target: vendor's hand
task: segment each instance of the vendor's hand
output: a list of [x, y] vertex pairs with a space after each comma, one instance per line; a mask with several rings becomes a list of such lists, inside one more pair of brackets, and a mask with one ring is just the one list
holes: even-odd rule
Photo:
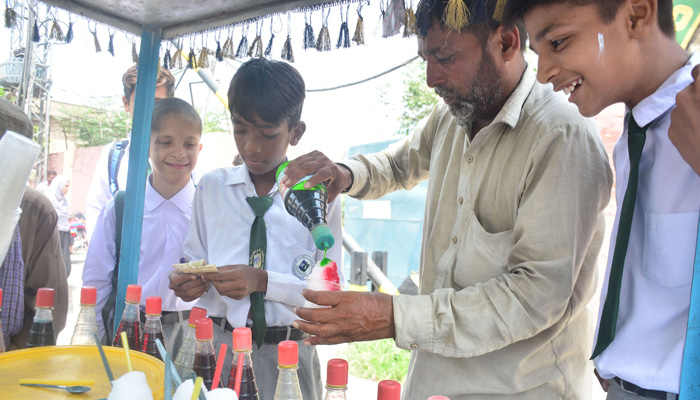
[[333, 344], [360, 341], [368, 341], [395, 337], [392, 296], [380, 293], [365, 293], [346, 291], [335, 292], [317, 291], [306, 289], [302, 293], [307, 300], [318, 305], [330, 307], [324, 308], [307, 308], [299, 307], [295, 308], [295, 313], [304, 320], [294, 320], [293, 326], [313, 336], [304, 340], [304, 345]]
[[311, 188], [323, 182], [327, 188], [329, 197], [328, 202], [332, 202], [341, 192], [352, 185], [353, 179], [350, 170], [333, 162], [322, 153], [317, 151], [314, 151], [290, 161], [286, 168], [285, 174], [286, 178], [281, 182], [289, 188], [306, 176], [312, 175], [304, 186], [307, 188]]
[[668, 134], [671, 141], [675, 146], [683, 158], [694, 170], [700, 176], [700, 80], [698, 76], [700, 73], [700, 66], [696, 66], [692, 72], [694, 80], [689, 86], [677, 94], [676, 99], [676, 107], [671, 114], [671, 122]]
[[600, 376], [595, 368], [594, 369], [594, 373], [600, 384], [603, 390], [603, 391], [608, 392], [610, 384], [610, 382], [608, 379], [604, 379], [601, 377]]
[[203, 281], [202, 278], [194, 274], [183, 273], [176, 270], [172, 270], [169, 275], [170, 285], [169, 283], [169, 288], [174, 291], [175, 295], [185, 301], [193, 301], [205, 294], [209, 287], [209, 284]]
[[204, 280], [211, 283], [217, 290], [220, 295], [230, 297], [237, 300], [241, 300], [253, 292], [260, 292], [265, 293], [267, 289], [267, 274], [264, 270], [251, 267], [247, 265], [228, 265], [226, 266], [218, 267], [218, 272], [214, 273], [208, 273], [203, 275]]

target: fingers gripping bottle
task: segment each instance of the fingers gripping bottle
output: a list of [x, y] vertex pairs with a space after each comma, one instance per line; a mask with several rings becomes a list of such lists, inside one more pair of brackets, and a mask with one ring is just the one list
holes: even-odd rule
[[274, 400], [302, 400], [300, 385], [297, 372], [298, 368], [298, 346], [296, 341], [287, 340], [279, 343], [278, 348], [278, 368], [279, 372]]
[[54, 289], [50, 288], [41, 288], [37, 291], [36, 302], [36, 310], [29, 336], [26, 343], [27, 348], [47, 346], [55, 346], [56, 344], [53, 322], [52, 310], [54, 301]]
[[342, 359], [330, 359], [327, 364], [327, 368], [326, 395], [324, 400], [347, 400], [346, 394], [348, 379], [348, 364], [346, 360]]
[[161, 360], [162, 359], [157, 348], [156, 339], [160, 339], [164, 343], [164, 338], [162, 329], [161, 314], [161, 309], [162, 299], [157, 296], [151, 296], [146, 298], [146, 307], [145, 311], [146, 315], [146, 321], [143, 329], [144, 333], [141, 347], [139, 350], [145, 353], [153, 356]]
[[121, 332], [126, 332], [128, 343], [130, 349], [139, 349], [141, 342], [141, 334], [140, 313], [139, 306], [141, 301], [142, 287], [135, 284], [131, 284], [127, 286], [127, 290], [125, 302], [125, 306], [120, 324], [114, 338], [113, 346], [118, 347], [123, 347], [121, 339]]
[[98, 329], [96, 321], [95, 305], [96, 303], [96, 288], [94, 287], [86, 286], [81, 289], [81, 308], [71, 341], [70, 345], [96, 345], [93, 335], [93, 333], [98, 333]]
[[377, 400], [400, 400], [401, 394], [401, 386], [399, 382], [391, 380], [384, 380], [378, 383], [378, 391]]
[[212, 385], [216, 367], [216, 360], [214, 352], [213, 337], [213, 324], [211, 318], [205, 318], [196, 321], [196, 333], [197, 345], [193, 367], [193, 370], [197, 376], [203, 378], [203, 383], [208, 390], [212, 390]]
[[242, 353], [242, 359], [240, 385], [238, 396], [238, 400], [259, 400], [258, 388], [255, 377], [251, 355], [252, 350], [252, 333], [250, 328], [244, 327], [234, 328], [232, 341], [233, 357], [232, 367], [227, 387], [231, 389], [235, 389], [235, 383], [237, 375], [239, 358]]
[[328, 193], [326, 187], [321, 183], [309, 189], [303, 187], [310, 177], [308, 176], [292, 186], [288, 188], [280, 183], [284, 176], [288, 161], [279, 166], [276, 175], [277, 184], [281, 195], [282, 195], [287, 212], [299, 220], [311, 233], [316, 246], [320, 250], [326, 250], [332, 247], [334, 243], [334, 239], [327, 223], [327, 207]]
[[188, 321], [188, 326], [181, 345], [174, 362], [178, 374], [183, 381], [190, 378], [190, 373], [193, 369], [196, 347], [196, 321], [201, 319], [206, 318], [207, 311], [205, 309], [198, 307], [192, 307]]

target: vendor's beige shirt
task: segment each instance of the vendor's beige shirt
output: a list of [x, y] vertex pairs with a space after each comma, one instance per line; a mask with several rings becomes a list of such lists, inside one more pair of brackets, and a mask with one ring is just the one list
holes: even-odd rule
[[596, 287], [596, 261], [604, 237], [604, 207], [609, 203], [612, 175], [606, 152], [593, 124], [579, 115], [577, 109], [549, 87], [535, 83], [534, 73], [528, 69], [496, 119], [471, 140], [441, 102], [410, 138], [385, 152], [357, 157], [345, 163], [355, 177], [349, 194], [370, 200], [399, 189], [409, 189], [429, 178], [425, 212], [420, 273], [420, 296], [397, 295], [393, 300], [397, 347], [413, 350], [403, 394], [403, 400], [424, 400], [431, 395], [442, 394], [452, 399], [581, 399], [590, 397], [590, 363], [592, 327], [587, 307]]

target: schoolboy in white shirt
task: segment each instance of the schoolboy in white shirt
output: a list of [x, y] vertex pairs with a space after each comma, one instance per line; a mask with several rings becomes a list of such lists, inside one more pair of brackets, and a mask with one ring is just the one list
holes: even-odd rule
[[[138, 284], [142, 286], [142, 309], [148, 296], [158, 296], [162, 297], [163, 327], [167, 347], [171, 342], [171, 331], [179, 320], [186, 320], [192, 305], [178, 298], [169, 288], [168, 274], [183, 255], [183, 244], [189, 228], [195, 186], [189, 176], [196, 165], [201, 146], [202, 122], [195, 109], [185, 101], [175, 98], [159, 100], [154, 106], [152, 122], [149, 155], [153, 170], [147, 181], [144, 205], [139, 263]], [[101, 312], [112, 290], [111, 279], [115, 272], [116, 255], [118, 251], [115, 244], [116, 232], [115, 199], [106, 204], [97, 221], [94, 234], [87, 253], [82, 276], [84, 286], [93, 286], [97, 288], [96, 314], [100, 336], [105, 335]]]
[[[244, 63], [235, 74], [229, 87], [228, 96], [234, 128], [234, 138], [244, 165], [220, 169], [207, 173], [199, 182], [194, 202], [191, 228], [185, 244], [185, 252], [190, 260], [203, 259], [218, 266], [219, 271], [202, 279], [190, 274], [171, 273], [171, 288], [184, 300], [199, 299], [196, 305], [206, 309], [215, 323], [214, 336], [216, 348], [223, 342], [232, 347], [232, 328], [249, 325], [256, 331], [251, 317], [251, 293], [260, 292], [264, 294], [264, 312], [267, 329], [263, 343], [254, 343], [252, 355], [254, 370], [261, 400], [273, 400], [277, 378], [277, 344], [284, 339], [299, 341], [299, 378], [303, 396], [307, 399], [321, 399], [323, 390], [318, 357], [314, 346], [304, 346], [302, 340], [307, 335], [289, 325], [296, 319], [293, 309], [306, 303], [300, 292], [307, 286], [300, 268], [303, 261], [316, 265], [325, 255], [317, 249], [307, 228], [287, 212], [275, 181], [277, 167], [285, 161], [288, 146], [297, 144], [307, 127], [300, 119], [305, 95], [305, 84], [299, 72], [287, 63], [259, 58]], [[269, 195], [271, 204], [263, 216], [266, 228], [265, 268], [261, 269], [249, 267], [251, 227], [256, 217], [249, 198], [260, 199]], [[339, 200], [328, 205], [328, 223], [336, 242], [326, 255], [337, 262], [342, 283], [341, 212]], [[232, 356], [229, 350], [224, 366], [230, 366]]]

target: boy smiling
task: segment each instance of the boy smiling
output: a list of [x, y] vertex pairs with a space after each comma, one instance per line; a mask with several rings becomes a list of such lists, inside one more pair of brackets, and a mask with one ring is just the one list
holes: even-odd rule
[[685, 339], [700, 203], [700, 180], [668, 138], [671, 111], [675, 108], [675, 95], [692, 82], [691, 71], [700, 61], [700, 54], [689, 55], [675, 42], [672, 0], [511, 0], [507, 8], [507, 20], [522, 18], [531, 39], [531, 46], [539, 55], [538, 80], [570, 94], [569, 101], [577, 105], [583, 115], [592, 117], [611, 104], [623, 102], [629, 111], [623, 133], [615, 146], [613, 154], [617, 173], [617, 214], [611, 240], [611, 255], [601, 295], [601, 306], [593, 358], [604, 389], [609, 390], [608, 399], [644, 397], [651, 398], [675, 398], [679, 392], [681, 364]]

